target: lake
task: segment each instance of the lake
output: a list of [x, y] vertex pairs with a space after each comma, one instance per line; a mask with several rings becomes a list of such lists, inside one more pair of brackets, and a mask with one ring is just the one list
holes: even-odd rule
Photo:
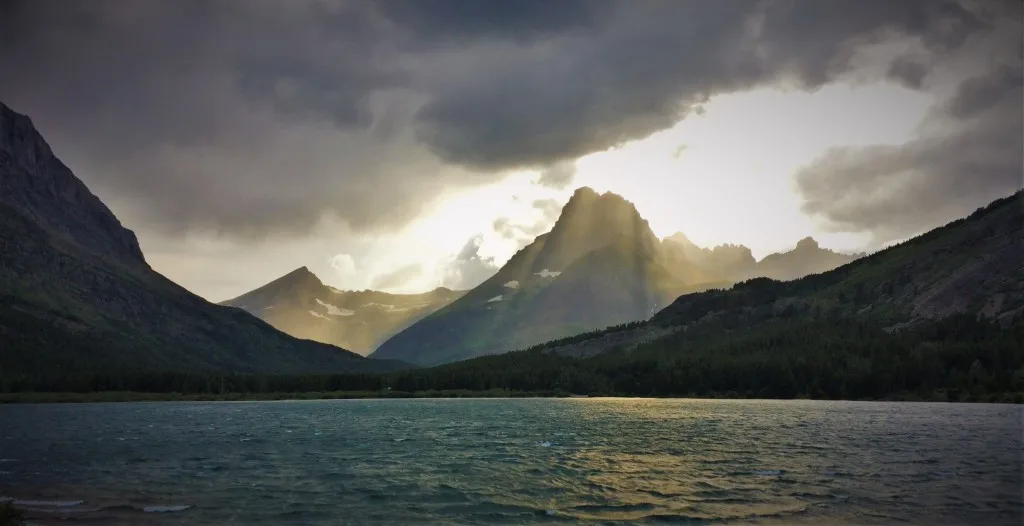
[[729, 523], [974, 524], [1021, 524], [1022, 512], [1022, 407], [1009, 405], [794, 401], [616, 399], [394, 399], [388, 400], [0, 405], [0, 495], [15, 499], [35, 524], [125, 524], [504, 524], [677, 521]]

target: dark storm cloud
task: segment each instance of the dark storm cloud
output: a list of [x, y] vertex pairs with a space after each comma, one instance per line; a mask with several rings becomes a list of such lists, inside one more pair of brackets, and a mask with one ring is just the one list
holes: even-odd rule
[[462, 43], [471, 40], [507, 39], [522, 42], [553, 34], [559, 34], [587, 28], [604, 20], [614, 6], [614, 0], [519, 0], [514, 2], [467, 0], [376, 0], [375, 5], [384, 16], [415, 36], [418, 43], [434, 44], [439, 42]]
[[990, 26], [984, 1], [968, 10], [952, 0], [872, 0], [711, 2], [582, 0], [511, 2], [424, 0], [273, 2], [102, 0], [76, 3], [51, 0], [0, 3], [0, 99], [32, 117], [62, 158], [119, 211], [152, 230], [213, 229], [234, 237], [307, 232], [326, 217], [338, 217], [356, 231], [395, 227], [419, 215], [422, 204], [451, 187], [483, 183], [502, 176], [501, 170], [525, 167], [542, 169], [667, 128], [712, 95], [780, 83], [811, 89], [841, 77], [855, 68], [861, 47], [890, 39], [916, 39], [928, 60], [887, 65], [881, 73], [922, 85], [932, 64]]
[[379, 16], [363, 4], [318, 2], [274, 3], [115, 1], [80, 3], [42, 1], [6, 3], [0, 21], [0, 70], [18, 74], [0, 76], [0, 99], [30, 115], [64, 161], [104, 197], [111, 196], [116, 209], [152, 229], [175, 232], [201, 227], [240, 236], [306, 232], [326, 216], [338, 216], [356, 230], [400, 225], [418, 214], [425, 196], [440, 193], [446, 184], [465, 184], [465, 174], [444, 167], [403, 130], [415, 110], [415, 95], [400, 90], [409, 80], [390, 66], [397, 61], [380, 26]]
[[398, 288], [423, 275], [423, 268], [421, 264], [417, 263], [413, 263], [373, 277], [370, 284], [371, 288], [379, 290], [386, 290]]
[[[1024, 74], [1022, 70], [1020, 8], [1018, 3], [1015, 9], [1010, 9], [999, 35], [977, 44], [977, 48], [994, 66], [961, 82], [951, 94], [932, 108], [914, 139], [903, 145], [880, 145], [861, 148], [838, 148], [830, 151], [797, 173], [797, 186], [804, 199], [803, 211], [823, 218], [834, 230], [871, 233], [880, 242], [903, 238], [963, 216], [997, 198], [1008, 195], [1024, 186], [1024, 103]], [[967, 66], [978, 66], [974, 61], [967, 61]]]
[[900, 57], [892, 62], [887, 73], [890, 78], [895, 80], [906, 87], [917, 90], [921, 89], [924, 79], [928, 72], [928, 66], [922, 62], [914, 60], [908, 57]]
[[824, 84], [850, 71], [860, 47], [893, 38], [915, 38], [929, 51], [943, 54], [959, 46], [967, 36], [986, 27], [981, 20], [954, 1], [837, 0], [825, 2], [637, 2], [617, 4], [616, 19], [605, 28], [573, 37], [536, 45], [478, 67], [473, 76], [450, 79], [418, 113], [419, 135], [444, 160], [485, 169], [548, 165], [649, 135], [674, 123], [711, 95], [783, 81], [810, 89]]

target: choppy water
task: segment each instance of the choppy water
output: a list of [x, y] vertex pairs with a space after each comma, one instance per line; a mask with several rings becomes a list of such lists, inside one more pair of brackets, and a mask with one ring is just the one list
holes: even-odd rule
[[157, 403], [0, 406], [0, 494], [14, 499], [39, 524], [173, 524], [444, 524], [686, 521], [816, 523], [1022, 524], [1022, 406], [790, 401], [723, 401], [602, 399], [527, 399], [523, 400], [373, 400], [217, 403]]

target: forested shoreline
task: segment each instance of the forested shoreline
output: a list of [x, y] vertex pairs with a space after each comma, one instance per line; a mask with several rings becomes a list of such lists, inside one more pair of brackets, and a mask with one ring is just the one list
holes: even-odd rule
[[[880, 329], [877, 325], [852, 319], [780, 319], [741, 331], [711, 322], [629, 349], [614, 350], [588, 359], [561, 356], [546, 346], [435, 367], [383, 374], [269, 375], [187, 372], [129, 372], [7, 377], [0, 381], [0, 401], [60, 401], [64, 400], [141, 399], [252, 399], [507, 396], [593, 396], [861, 400], [996, 401], [1024, 403], [1024, 324], [1017, 322], [1008, 327], [969, 315], [959, 315], [897, 331]], [[122, 395], [86, 396], [97, 393], [118, 393]]]

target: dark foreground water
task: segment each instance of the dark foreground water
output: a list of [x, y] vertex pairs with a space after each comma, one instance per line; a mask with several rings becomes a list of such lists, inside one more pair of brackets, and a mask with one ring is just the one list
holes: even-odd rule
[[739, 523], [814, 523], [1022, 524], [1022, 406], [790, 401], [732, 401], [596, 399], [525, 399], [521, 400], [359, 400], [337, 401], [95, 404], [0, 406], [0, 495], [15, 499], [37, 524], [443, 524], [685, 521]]

